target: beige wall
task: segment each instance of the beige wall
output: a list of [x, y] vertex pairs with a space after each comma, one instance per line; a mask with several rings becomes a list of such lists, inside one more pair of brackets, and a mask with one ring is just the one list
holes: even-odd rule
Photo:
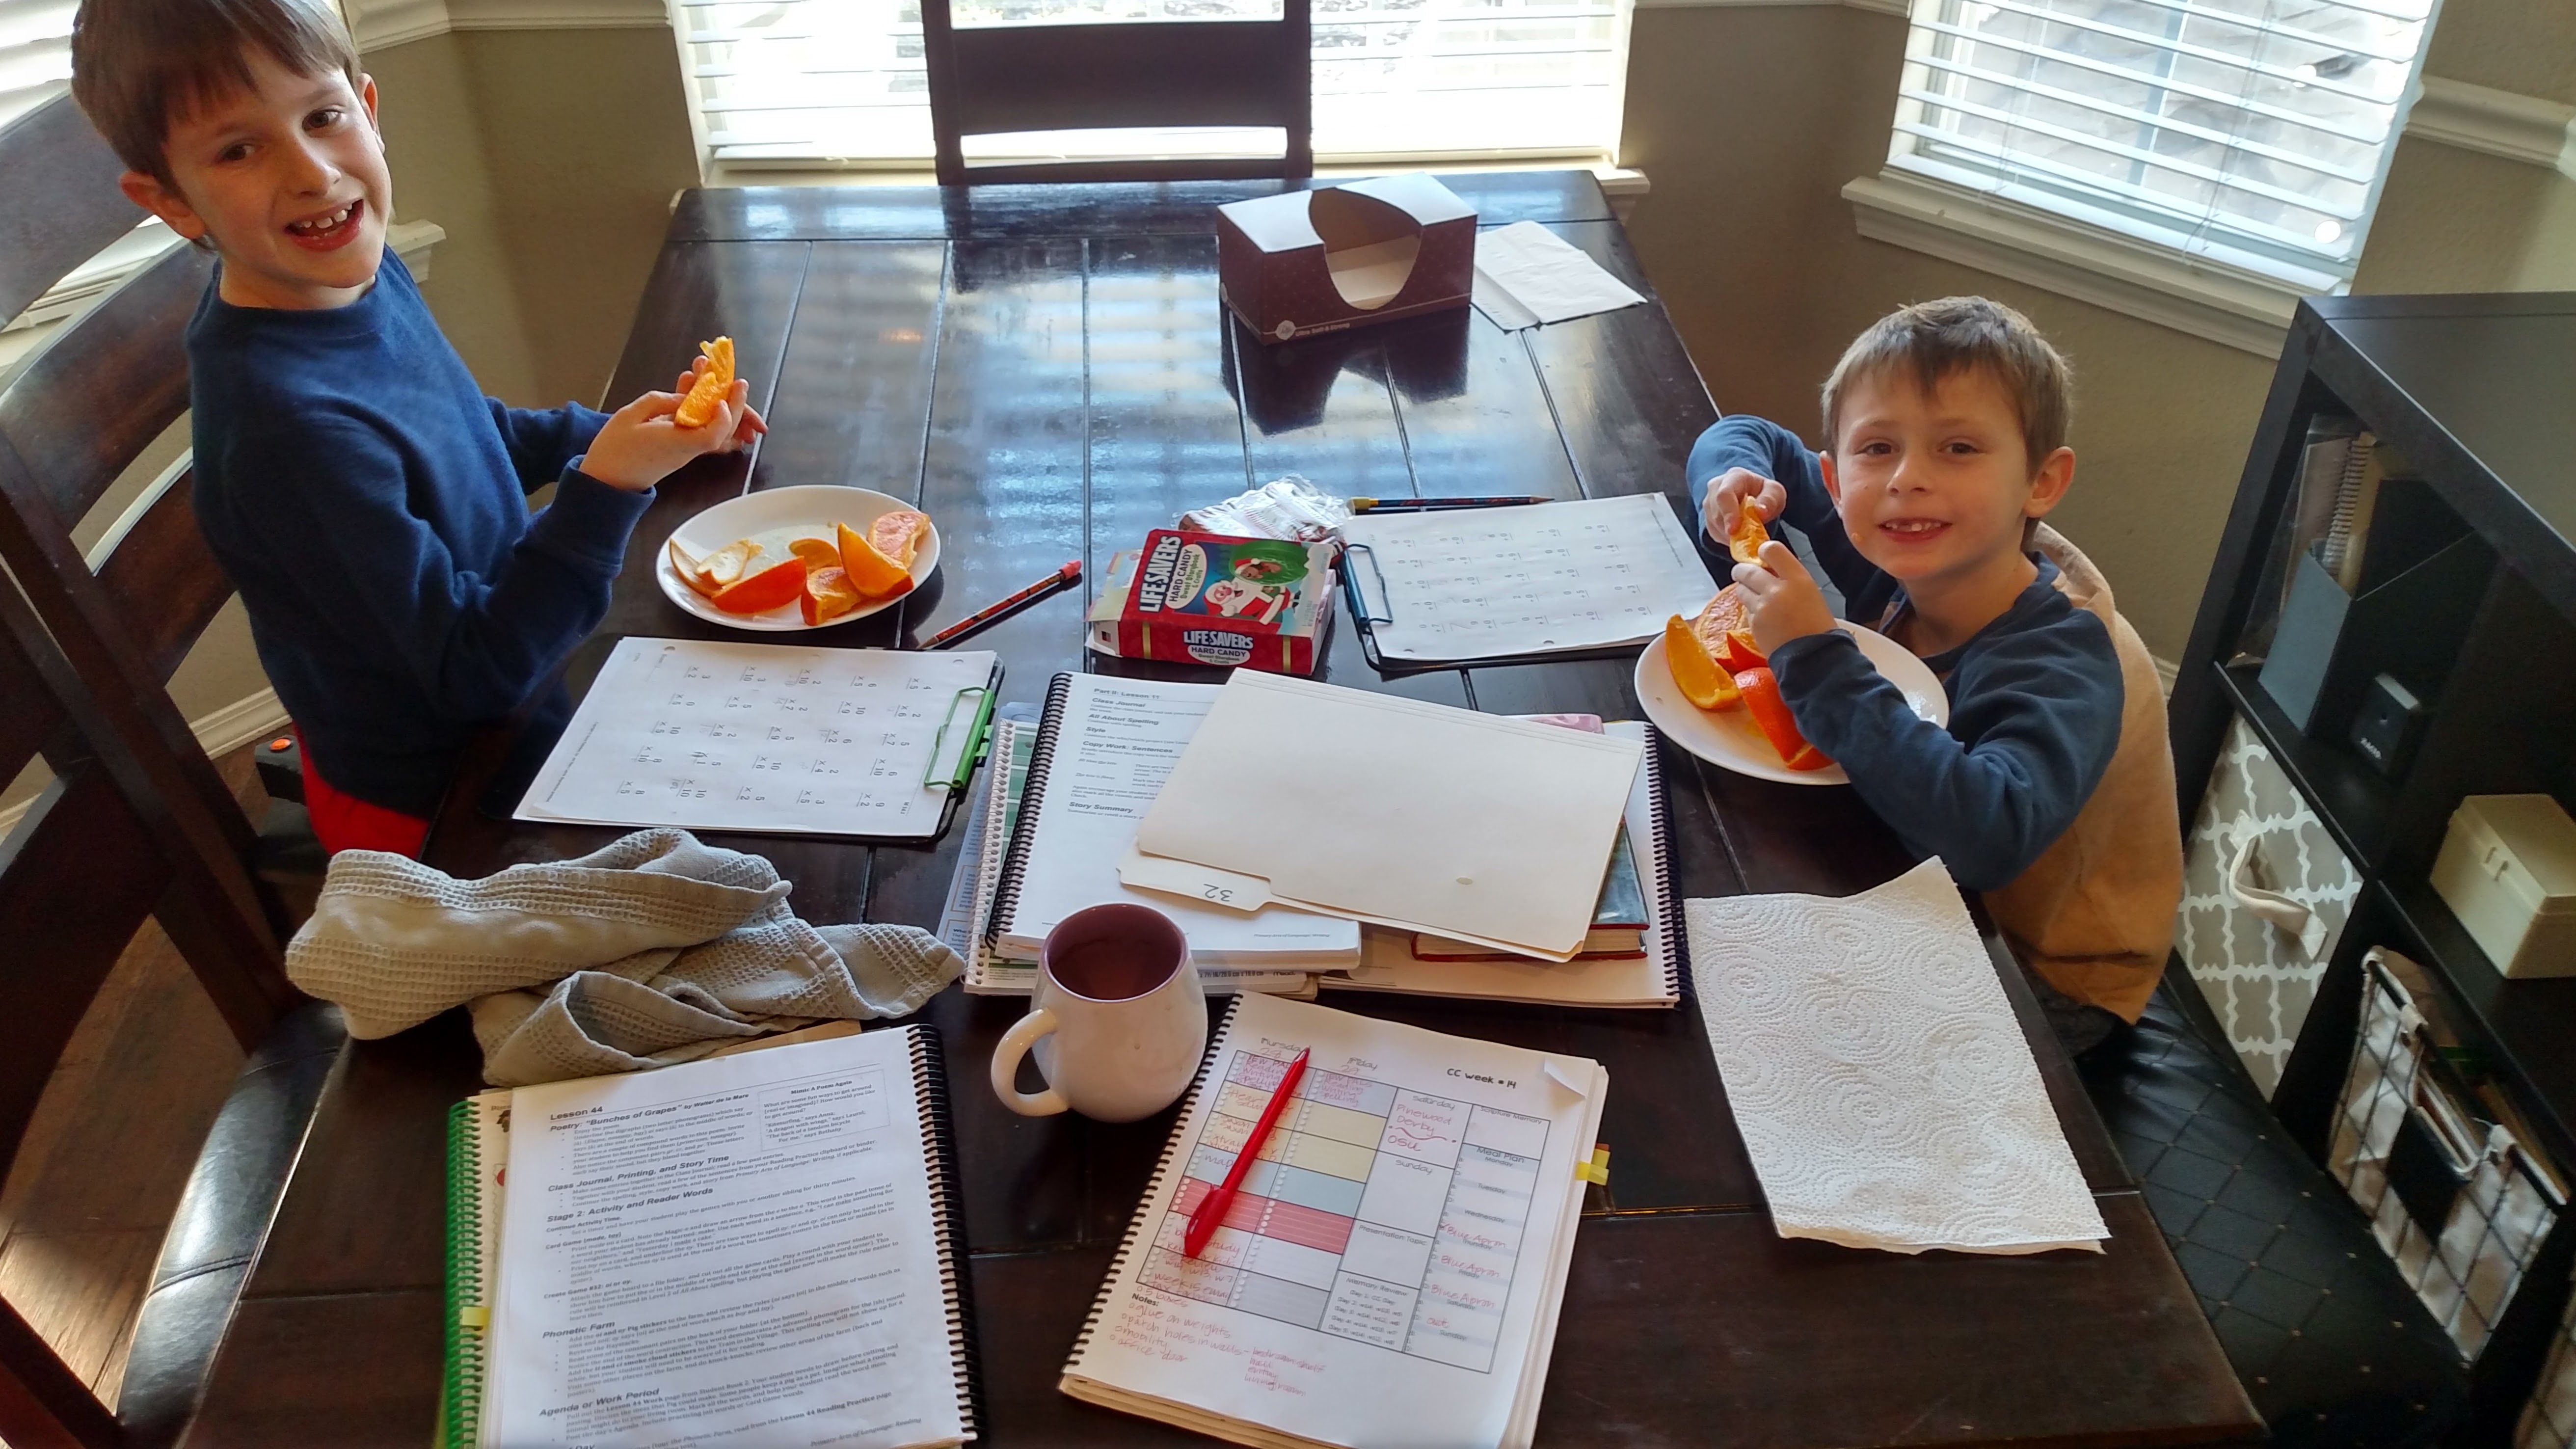
[[[2070, 356], [2078, 375], [2077, 483], [2054, 520], [2104, 568], [2125, 611], [2158, 655], [2180, 656], [2273, 369], [2273, 360], [1859, 235], [1839, 188], [1884, 162], [1905, 32], [1902, 18], [1834, 4], [1641, 9], [1636, 13], [1622, 161], [1649, 174], [1653, 189], [1629, 225], [1639, 253], [1722, 410], [1770, 416], [1817, 443], [1816, 389], [1843, 345], [1871, 320], [1903, 302], [1965, 291], [1989, 294], [2024, 311]], [[2487, 290], [2576, 284], [2576, 185], [2544, 169], [2418, 141], [2403, 141], [2359, 278], [2363, 291]], [[2455, 78], [2540, 91], [2576, 84], [2576, 8], [2558, 0], [2451, 0], [2434, 56], [2456, 59]], [[2510, 38], [2522, 20], [2569, 31], [2544, 64]]]

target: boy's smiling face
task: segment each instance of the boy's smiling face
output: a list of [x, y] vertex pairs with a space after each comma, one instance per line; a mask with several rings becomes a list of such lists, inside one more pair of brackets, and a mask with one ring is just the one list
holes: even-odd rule
[[2062, 447], [2033, 467], [2011, 396], [1999, 380], [1982, 369], [1951, 373], [1926, 395], [1908, 370], [1888, 369], [1855, 380], [1843, 401], [1839, 434], [1822, 465], [1848, 536], [1868, 560], [1915, 591], [1974, 580], [1985, 573], [2021, 568], [2024, 521], [2045, 515], [2063, 495], [2073, 473], [2073, 452]]
[[374, 117], [376, 93], [370, 78], [355, 92], [340, 71], [300, 75], [254, 45], [244, 54], [256, 89], [228, 91], [173, 119], [164, 152], [176, 190], [139, 171], [124, 173], [125, 193], [189, 239], [209, 235], [223, 260], [220, 296], [235, 305], [283, 309], [315, 309], [342, 306], [361, 297], [379, 270], [390, 203], [390, 179]]

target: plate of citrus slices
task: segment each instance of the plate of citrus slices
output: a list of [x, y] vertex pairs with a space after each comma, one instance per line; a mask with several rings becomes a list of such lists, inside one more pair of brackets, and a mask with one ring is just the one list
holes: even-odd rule
[[910, 592], [936, 569], [940, 551], [938, 532], [928, 517], [893, 497], [857, 486], [807, 485], [748, 493], [705, 510], [682, 525], [665, 543], [656, 573], [665, 594], [681, 609], [709, 621], [751, 631], [796, 631], [838, 624], [873, 615]]
[[[1663, 733], [1695, 756], [1740, 773], [1787, 783], [1819, 785], [1848, 784], [1848, 774], [1800, 735], [1762, 653], [1755, 646], [1738, 589], [1729, 584], [1691, 621], [1676, 615], [1639, 656], [1634, 686], [1647, 715]], [[1930, 667], [1904, 647], [1866, 627], [1841, 623], [1879, 673], [1897, 687], [1918, 716], [1935, 724], [1946, 724], [1949, 711], [1945, 692]]]

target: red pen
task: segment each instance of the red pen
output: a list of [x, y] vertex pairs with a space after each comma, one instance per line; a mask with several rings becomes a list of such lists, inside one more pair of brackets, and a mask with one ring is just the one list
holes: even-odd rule
[[972, 614], [934, 635], [919, 646], [923, 650], [942, 648], [960, 641], [1079, 580], [1081, 572], [1080, 560], [1073, 560], [1039, 581]]
[[1281, 1080], [1237, 1155], [1222, 1185], [1204, 1195], [1189, 1217], [1184, 1233], [1184, 1254], [1191, 1259], [1198, 1256], [1228, 1211], [1249, 1168], [1257, 1156], [1280, 1113], [1302, 1078], [1311, 1049], [1305, 1049], [1288, 1065]]

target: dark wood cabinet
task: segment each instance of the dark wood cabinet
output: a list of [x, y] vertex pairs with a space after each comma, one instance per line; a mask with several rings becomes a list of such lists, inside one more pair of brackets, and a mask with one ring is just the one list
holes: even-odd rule
[[[2235, 720], [2242, 719], [2348, 857], [2362, 885], [2271, 1098], [2282, 1121], [2322, 1161], [2352, 1053], [2367, 951], [2384, 945], [2424, 965], [2453, 1008], [2471, 1071], [2486, 1073], [2523, 1112], [2536, 1145], [2563, 1169], [2576, 1166], [2576, 978], [2505, 980], [2426, 881], [2450, 815], [2466, 795], [2542, 792], [2576, 812], [2576, 293], [2314, 299], [2302, 306], [2288, 338], [2169, 704], [2184, 827], [2190, 830]], [[2298, 511], [2303, 451], [2316, 421], [2348, 416], [2401, 462], [2369, 523], [2362, 569], [2385, 585], [2393, 571], [2440, 555], [2448, 562], [2399, 608], [2361, 619], [2358, 604], [2344, 627], [2378, 630], [2381, 637], [2334, 650], [2306, 730], [2263, 687], [2264, 654], [2291, 641], [2266, 639], [2265, 616], [2280, 604], [2276, 559]], [[2576, 1250], [2576, 1213], [2564, 1213], [2476, 1370], [2482, 1429], [2508, 1429], [2558, 1323]], [[2392, 772], [2379, 769], [2348, 739], [2354, 704], [2377, 664], [2390, 659], [2430, 713], [2418, 745]]]

